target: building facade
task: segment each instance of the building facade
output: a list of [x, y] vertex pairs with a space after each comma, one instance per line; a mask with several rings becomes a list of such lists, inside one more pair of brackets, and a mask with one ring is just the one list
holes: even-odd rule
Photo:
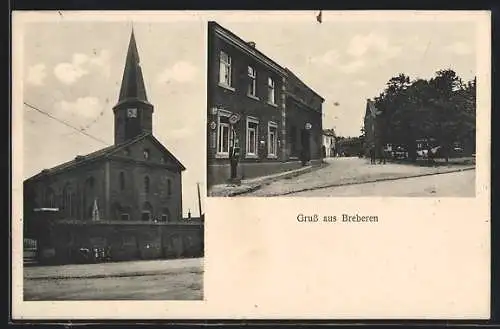
[[335, 133], [333, 129], [327, 129], [323, 130], [323, 145], [326, 158], [327, 157], [335, 157], [336, 153], [336, 137]]
[[60, 218], [84, 221], [94, 219], [96, 207], [101, 219], [115, 221], [168, 222], [182, 220], [182, 173], [186, 168], [152, 134], [153, 105], [148, 102], [135, 39], [133, 31], [130, 40], [118, 103], [113, 109], [115, 119], [114, 123], [115, 141], [113, 145], [84, 156], [77, 156], [72, 160], [50, 169], [46, 169], [24, 182], [25, 212], [37, 208], [58, 208]]
[[[114, 145], [105, 148], [84, 156], [77, 156], [72, 160], [52, 168], [43, 170], [38, 174], [24, 181], [24, 212], [25, 238], [35, 239], [40, 249], [37, 253], [40, 262], [68, 263], [74, 261], [82, 247], [111, 249], [112, 260], [120, 260], [203, 256], [204, 214], [198, 219], [182, 220], [182, 172], [186, 169], [175, 156], [164, 147], [153, 135], [153, 118], [154, 106], [148, 102], [134, 34], [132, 30], [118, 102], [114, 107]], [[50, 216], [45, 212], [40, 215], [39, 209], [52, 209], [56, 212]]]
[[363, 152], [365, 156], [369, 156], [370, 152], [370, 149], [374, 149], [376, 152], [381, 146], [380, 134], [378, 130], [380, 125], [377, 118], [377, 110], [374, 105], [374, 103], [371, 99], [367, 99], [366, 107], [365, 111], [363, 131], [364, 131]]
[[208, 34], [207, 119], [207, 181], [209, 186], [227, 181], [230, 176], [230, 156], [233, 149], [239, 149], [237, 176], [242, 179], [255, 177], [295, 168], [301, 167], [300, 152], [308, 160], [320, 160], [321, 152], [321, 105], [323, 100], [320, 96], [310, 97], [310, 89], [288, 70], [282, 67], [258, 50], [254, 42], [246, 42], [231, 32], [214, 22], [209, 22]]

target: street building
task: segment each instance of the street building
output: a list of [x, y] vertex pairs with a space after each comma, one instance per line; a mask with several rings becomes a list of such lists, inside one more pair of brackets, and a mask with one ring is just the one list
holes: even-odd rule
[[380, 152], [379, 148], [382, 148], [382, 143], [380, 131], [380, 121], [378, 117], [381, 113], [375, 106], [374, 101], [367, 99], [365, 114], [364, 119], [364, 139], [363, 152], [365, 156], [369, 156], [371, 148], [376, 152]]
[[[257, 49], [255, 41], [247, 42], [215, 22], [208, 22], [208, 78], [207, 116], [208, 120], [207, 139], [207, 180], [209, 186], [226, 182], [230, 178], [245, 179], [297, 168], [307, 163], [316, 164], [321, 162], [322, 104], [324, 100], [289, 70], [281, 66]], [[232, 164], [235, 172], [231, 172]]]
[[[181, 163], [153, 134], [153, 117], [154, 107], [148, 100], [141, 69], [135, 37], [132, 30], [117, 104], [113, 107], [114, 119], [114, 144], [90, 154], [76, 156], [73, 160], [43, 171], [24, 182], [25, 223], [38, 229], [27, 229], [33, 239], [38, 240], [40, 248], [50, 249], [63, 261], [68, 261], [72, 248], [99, 245], [114, 248], [114, 252], [121, 259], [141, 257], [140, 250], [146, 248], [153, 258], [165, 255], [164, 248], [180, 249], [199, 245], [201, 240], [200, 225], [190, 227], [186, 230], [178, 223], [182, 222], [182, 172], [186, 169]], [[167, 230], [151, 224], [171, 224]], [[49, 216], [43, 209], [53, 209], [58, 210]]]
[[325, 157], [334, 157], [336, 154], [336, 135], [334, 129], [324, 129], [323, 132], [323, 144], [325, 155]]

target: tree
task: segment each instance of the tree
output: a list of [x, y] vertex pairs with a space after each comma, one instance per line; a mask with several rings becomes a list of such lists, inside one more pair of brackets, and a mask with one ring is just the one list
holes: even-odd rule
[[383, 143], [402, 144], [406, 145], [411, 159], [416, 161], [416, 140], [421, 138], [436, 139], [442, 148], [444, 157], [448, 159], [449, 151], [455, 142], [460, 142], [469, 145], [469, 149], [473, 150], [475, 143], [476, 78], [466, 83], [451, 69], [436, 71], [435, 76], [429, 80], [419, 79], [411, 81], [409, 77], [402, 73], [389, 79], [385, 89], [379, 96], [375, 97], [375, 106], [383, 112], [377, 119], [377, 125], [380, 129], [380, 133]]

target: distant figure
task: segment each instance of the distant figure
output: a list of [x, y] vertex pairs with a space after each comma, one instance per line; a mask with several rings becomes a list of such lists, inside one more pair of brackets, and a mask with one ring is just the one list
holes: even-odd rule
[[322, 149], [322, 157], [325, 158], [326, 158], [326, 148], [323, 144]]
[[385, 148], [384, 150], [383, 147], [380, 151], [379, 164], [386, 164]]
[[375, 148], [372, 146], [369, 151], [370, 157], [370, 162], [371, 164], [375, 164], [376, 162], [375, 152]]

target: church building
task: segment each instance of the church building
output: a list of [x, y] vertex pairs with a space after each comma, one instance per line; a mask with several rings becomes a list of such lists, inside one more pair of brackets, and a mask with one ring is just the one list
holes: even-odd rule
[[90, 154], [76, 156], [73, 160], [42, 171], [24, 182], [24, 197], [25, 219], [35, 208], [58, 208], [60, 219], [80, 221], [99, 220], [104, 221], [157, 222], [175, 222], [182, 219], [182, 173], [185, 169], [178, 159], [161, 144], [153, 135], [153, 121], [154, 107], [148, 100], [140, 64], [134, 32], [132, 31], [120, 90], [117, 104], [113, 107], [114, 119], [114, 144]]

